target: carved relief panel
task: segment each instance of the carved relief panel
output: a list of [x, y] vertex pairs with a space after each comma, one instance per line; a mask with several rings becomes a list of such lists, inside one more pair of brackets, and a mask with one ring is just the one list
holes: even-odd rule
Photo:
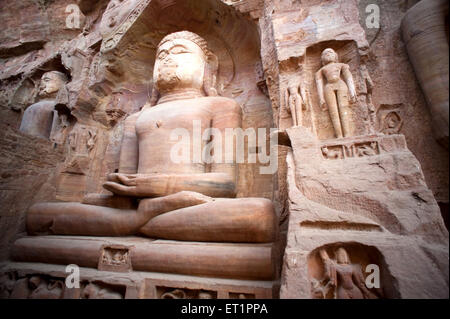
[[314, 299], [365, 299], [394, 298], [397, 294], [396, 282], [392, 278], [388, 271], [383, 257], [379, 251], [375, 248], [352, 242], [353, 243], [335, 243], [323, 246], [316, 249], [309, 254], [308, 261], [308, 272], [310, 280], [311, 290], [311, 297]]

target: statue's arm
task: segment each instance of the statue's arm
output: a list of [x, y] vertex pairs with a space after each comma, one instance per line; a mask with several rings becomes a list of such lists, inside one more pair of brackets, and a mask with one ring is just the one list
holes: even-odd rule
[[342, 69], [342, 73], [345, 81], [348, 87], [350, 94], [350, 95], [352, 102], [355, 102], [356, 100], [356, 92], [355, 85], [353, 79], [353, 77], [351, 73], [349, 65], [345, 64], [343, 64]]
[[308, 100], [308, 95], [306, 90], [303, 84], [300, 88], [300, 95], [301, 97], [303, 110], [307, 111], [309, 109], [308, 106], [309, 101]]
[[359, 266], [355, 268], [352, 274], [353, 280], [356, 285], [361, 291], [365, 297], [365, 298], [369, 299], [374, 296], [367, 288], [365, 284], [365, 280], [360, 266]]
[[133, 174], [137, 173], [138, 167], [138, 140], [136, 132], [136, 122], [141, 112], [130, 115], [124, 122], [124, 129], [122, 141], [121, 146], [120, 158], [119, 163], [119, 172], [125, 174]]
[[326, 104], [324, 96], [324, 89], [323, 78], [322, 69], [316, 73], [315, 78], [317, 89], [319, 97], [319, 103], [323, 110], [326, 110]]
[[368, 93], [372, 93], [374, 86], [373, 80], [372, 79], [370, 75], [368, 69], [367, 71], [367, 67], [364, 67], [365, 77], [365, 81], [366, 79]]
[[[223, 103], [218, 107], [218, 111], [216, 111], [212, 122], [212, 127], [216, 129], [221, 133], [222, 141], [217, 140], [217, 144], [213, 144], [215, 148], [222, 147], [222, 157], [218, 164], [215, 160], [210, 166], [210, 170], [211, 174], [218, 174], [221, 176], [218, 180], [221, 185], [227, 189], [227, 193], [225, 197], [235, 197], [236, 193], [236, 189], [238, 172], [238, 167], [236, 161], [236, 153], [237, 149], [236, 142], [236, 135], [233, 133], [233, 144], [227, 145], [227, 140], [226, 131], [232, 129], [240, 129], [242, 126], [242, 110], [239, 104], [230, 99], [224, 99]], [[215, 143], [213, 138], [213, 143]]]

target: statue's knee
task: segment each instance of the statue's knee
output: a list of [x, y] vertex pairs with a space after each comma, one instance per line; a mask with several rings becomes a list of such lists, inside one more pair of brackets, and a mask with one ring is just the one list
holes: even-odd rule
[[255, 225], [257, 228], [256, 232], [258, 233], [259, 241], [266, 242], [271, 242], [275, 241], [278, 231], [278, 217], [272, 201], [267, 199], [259, 198], [254, 201], [253, 205], [255, 209], [257, 221]]

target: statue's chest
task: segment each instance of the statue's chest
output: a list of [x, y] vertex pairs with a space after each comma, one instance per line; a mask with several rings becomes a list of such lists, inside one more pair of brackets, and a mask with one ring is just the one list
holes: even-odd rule
[[189, 132], [199, 127], [203, 129], [209, 127], [211, 115], [205, 108], [193, 106], [185, 105], [184, 106], [180, 105], [170, 107], [161, 105], [143, 111], [136, 123], [136, 131], [138, 135], [153, 133], [159, 134], [162, 131], [181, 129], [187, 129]]
[[333, 65], [326, 66], [323, 70], [324, 73], [327, 80], [330, 81], [340, 79], [341, 73], [341, 67], [337, 64], [331, 64]]

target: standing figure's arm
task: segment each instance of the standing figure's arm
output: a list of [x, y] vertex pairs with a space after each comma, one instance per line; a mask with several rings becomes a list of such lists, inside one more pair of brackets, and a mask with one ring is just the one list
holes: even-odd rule
[[326, 111], [327, 107], [324, 96], [324, 89], [323, 78], [322, 69], [316, 73], [315, 78], [317, 88], [319, 97], [319, 103], [322, 109]]
[[343, 76], [346, 83], [348, 87], [350, 94], [351, 102], [355, 103], [356, 101], [356, 92], [355, 85], [353, 79], [353, 77], [351, 73], [349, 65], [345, 64], [343, 64], [342, 69]]
[[337, 285], [337, 276], [336, 271], [334, 266], [333, 268], [333, 263], [325, 249], [321, 249], [319, 252], [321, 258], [323, 262], [325, 269], [325, 277], [328, 281], [327, 285], [331, 285], [332, 287], [336, 287]]
[[368, 70], [367, 69], [367, 68], [364, 64], [363, 66], [364, 78], [366, 82], [367, 88], [367, 90], [368, 94], [372, 94], [372, 93], [374, 86], [373, 80], [372, 80]]
[[291, 115], [291, 110], [289, 100], [290, 102], [290, 99], [289, 88], [285, 90], [284, 99], [284, 107], [288, 113], [289, 114]]
[[303, 85], [300, 88], [300, 94], [302, 102], [302, 106], [303, 110], [307, 111], [309, 109], [308, 106], [309, 102], [307, 92]]
[[360, 290], [366, 299], [372, 299], [377, 298], [373, 293], [368, 290], [365, 284], [365, 282], [360, 266], [358, 268], [354, 268], [352, 275], [353, 281]]
[[302, 107], [301, 106], [298, 95], [298, 90], [296, 86], [292, 86], [287, 89], [287, 90], [289, 98], [288, 97], [288, 101], [291, 117], [292, 115], [293, 122], [293, 126], [297, 126], [299, 125], [298, 121], [299, 117], [297, 113], [298, 111], [299, 113], [299, 107]]

